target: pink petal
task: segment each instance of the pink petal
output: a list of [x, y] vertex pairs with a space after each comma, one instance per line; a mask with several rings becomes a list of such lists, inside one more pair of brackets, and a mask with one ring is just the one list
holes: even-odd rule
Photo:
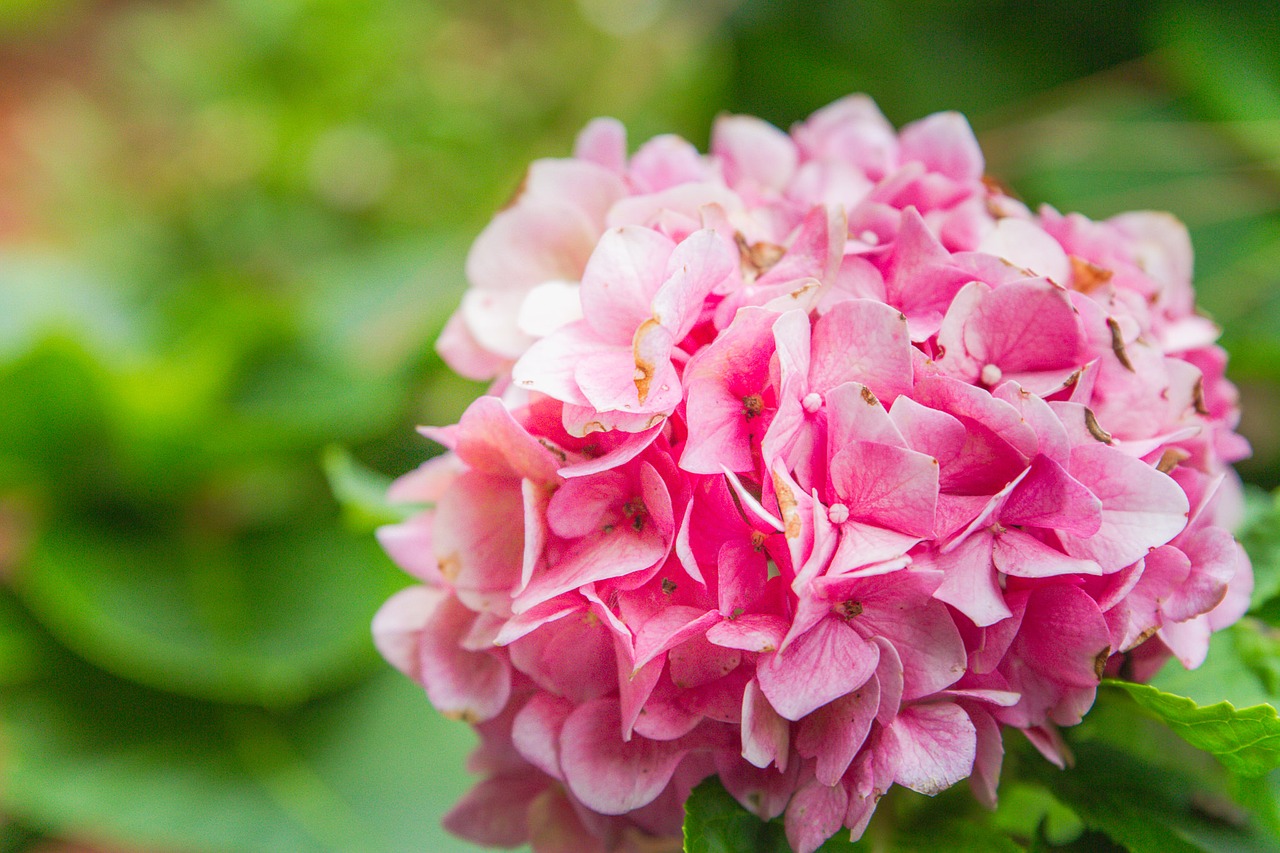
[[1071, 455], [1071, 474], [1093, 492], [1103, 504], [1100, 532], [1088, 538], [1065, 532], [1059, 535], [1068, 554], [1096, 560], [1105, 571], [1113, 571], [1136, 561], [1150, 549], [1166, 543], [1185, 528], [1189, 506], [1186, 496], [1175, 481], [1150, 466], [1119, 451], [1098, 443], [1076, 446]]
[[780, 646], [787, 629], [786, 623], [779, 617], [767, 614], [753, 614], [747, 613], [732, 619], [725, 619], [708, 630], [706, 636], [709, 641], [726, 648], [765, 653], [774, 651]]
[[824, 619], [797, 639], [783, 653], [775, 652], [762, 658], [757, 666], [757, 678], [764, 693], [774, 708], [786, 719], [798, 720], [819, 707], [854, 690], [866, 682], [874, 671], [879, 657], [878, 647], [864, 640], [843, 620], [833, 617]]
[[904, 126], [899, 132], [900, 162], [919, 161], [930, 171], [939, 173], [958, 181], [969, 181], [981, 179], [984, 168], [984, 160], [979, 145], [966, 118], [958, 112], [940, 112]]
[[575, 706], [571, 701], [545, 693], [536, 693], [515, 716], [511, 735], [513, 744], [523, 758], [553, 778], [563, 779], [559, 759], [559, 745], [561, 729]]
[[527, 817], [529, 805], [548, 788], [547, 778], [535, 772], [526, 771], [499, 775], [485, 779], [470, 789], [449, 811], [442, 820], [444, 827], [453, 834], [473, 843], [491, 847], [515, 847], [527, 841], [530, 833]]
[[867, 442], [860, 442], [837, 452], [831, 462], [830, 474], [833, 486], [840, 502], [847, 507], [849, 517], [917, 536], [933, 536], [938, 488], [939, 467], [937, 460], [923, 454], [897, 447]]
[[424, 686], [432, 704], [442, 713], [475, 722], [491, 719], [503, 710], [510, 695], [512, 678], [511, 669], [504, 657], [492, 652], [472, 652], [461, 648], [457, 642], [477, 616], [451, 596], [440, 602], [421, 631], [417, 659], [418, 671], [410, 674]]
[[865, 740], [876, 717], [880, 704], [879, 681], [872, 677], [864, 686], [814, 711], [798, 724], [796, 736], [796, 750], [802, 757], [816, 759], [815, 776], [823, 785], [835, 785], [842, 777]]
[[812, 853], [842, 827], [849, 802], [849, 795], [843, 785], [827, 786], [814, 780], [800, 787], [795, 793], [787, 809], [784, 823], [788, 841], [795, 853]]
[[638, 737], [623, 742], [620, 735], [621, 725], [616, 699], [604, 698], [577, 707], [567, 719], [561, 733], [561, 764], [567, 785], [576, 797], [593, 810], [603, 814], [615, 815], [633, 811], [653, 801], [664, 789], [687, 751], [677, 742], [656, 741]]
[[779, 772], [786, 771], [790, 747], [790, 725], [773, 707], [763, 693], [757, 680], [753, 679], [747, 684], [742, 701], [741, 737], [742, 741], [742, 757], [754, 766], [762, 769], [776, 764]]
[[676, 246], [668, 237], [650, 229], [634, 226], [624, 226], [609, 230], [601, 237], [582, 275], [581, 297], [584, 316], [592, 329], [605, 341], [629, 344], [639, 325], [652, 316], [651, 303], [663, 281], [668, 260]]
[[780, 772], [774, 767], [759, 769], [736, 756], [720, 753], [715, 756], [717, 772], [727, 791], [745, 808], [763, 821], [769, 821], [781, 815], [790, 801], [798, 779], [799, 762], [789, 762], [787, 772]]
[[738, 259], [724, 239], [712, 229], [703, 229], [694, 233], [677, 245], [667, 260], [664, 281], [652, 298], [652, 317], [670, 331], [673, 341], [678, 342], [686, 336], [699, 318], [704, 301], [709, 294], [738, 270]]
[[970, 717], [957, 705], [950, 703], [936, 703], [904, 707], [893, 723], [885, 731], [882, 745], [896, 765], [895, 782], [920, 793], [934, 796], [972, 773], [977, 751], [977, 731]]
[[995, 624], [1011, 615], [998, 582], [992, 560], [993, 536], [979, 534], [968, 538], [958, 547], [946, 553], [938, 553], [930, 564], [944, 572], [944, 579], [934, 593], [934, 597], [953, 606], [979, 627]]
[[1076, 574], [1089, 575], [1103, 574], [1101, 567], [1094, 561], [1070, 556], [1022, 531], [1011, 528], [996, 536], [992, 557], [995, 567], [1007, 575], [1020, 577], [1039, 578]]

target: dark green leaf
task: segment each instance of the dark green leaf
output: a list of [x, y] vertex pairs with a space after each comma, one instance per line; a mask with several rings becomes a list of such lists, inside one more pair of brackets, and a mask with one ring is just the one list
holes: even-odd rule
[[1244, 776], [1260, 776], [1280, 766], [1280, 720], [1274, 707], [1266, 704], [1239, 709], [1225, 701], [1203, 707], [1190, 699], [1167, 693], [1149, 685], [1110, 680], [1106, 684], [1123, 690], [1144, 709], [1158, 718], [1189, 743], [1216, 756], [1229, 770]]
[[684, 853], [789, 853], [790, 849], [780, 823], [765, 823], [744, 809], [723, 787], [717, 777], [711, 777], [696, 787], [685, 804], [684, 839]]

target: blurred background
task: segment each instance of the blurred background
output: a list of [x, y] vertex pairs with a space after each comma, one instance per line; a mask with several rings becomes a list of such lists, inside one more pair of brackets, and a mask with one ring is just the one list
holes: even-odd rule
[[635, 142], [676, 131], [704, 147], [716, 113], [750, 111], [785, 127], [847, 92], [869, 92], [896, 125], [944, 108], [962, 110], [976, 127], [992, 173], [1027, 200], [1102, 218], [1128, 209], [1170, 209], [1192, 229], [1201, 306], [1222, 326], [1255, 455], [1241, 475], [1268, 489], [1280, 476], [1280, 13], [1273, 2], [1024, 3], [1013, 0], [716, 0], [682, 3], [672, 0], [5, 0], [0, 6], [0, 853], [66, 850], [195, 852], [468, 850], [438, 829], [439, 816], [465, 788], [469, 729], [436, 716], [418, 690], [375, 657], [367, 627], [379, 603], [407, 582], [373, 544], [378, 490], [434, 451], [412, 426], [452, 422], [480, 388], [448, 375], [431, 346], [463, 288], [462, 264], [469, 241], [513, 192], [531, 158], [567, 155], [577, 129], [597, 114], [622, 118]]

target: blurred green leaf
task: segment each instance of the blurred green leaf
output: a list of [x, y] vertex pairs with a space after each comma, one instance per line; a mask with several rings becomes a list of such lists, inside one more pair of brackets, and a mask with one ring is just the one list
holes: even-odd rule
[[60, 640], [86, 658], [129, 679], [194, 696], [271, 706], [292, 704], [347, 683], [376, 664], [367, 626], [381, 601], [398, 581], [389, 563], [371, 540], [323, 528], [236, 537], [180, 540], [85, 525], [63, 526], [51, 530], [36, 547], [29, 565], [18, 575], [17, 589], [28, 606]]
[[36, 674], [40, 660], [39, 648], [30, 630], [30, 620], [21, 613], [19, 605], [7, 591], [0, 591], [0, 688], [27, 680]]
[[1076, 747], [1076, 767], [1063, 773], [1044, 765], [1037, 767], [1038, 774], [1057, 799], [1073, 810], [1089, 828], [1104, 833], [1132, 853], [1199, 853], [1206, 850], [1185, 828], [1194, 818], [1189, 801], [1195, 786], [1172, 775], [1164, 775], [1150, 765], [1107, 744], [1087, 743]]
[[6, 761], [0, 765], [0, 803], [10, 814], [47, 832], [116, 844], [207, 853], [398, 853], [408, 850], [476, 850], [446, 835], [439, 825], [440, 814], [468, 785], [464, 774], [437, 770], [460, 767], [473, 739], [467, 728], [434, 715], [417, 687], [389, 671], [338, 697], [286, 714], [193, 702], [114, 680], [76, 661], [64, 659], [44, 683], [0, 695], [0, 733], [6, 741]]
[[380, 525], [399, 522], [422, 510], [421, 506], [390, 503], [386, 495], [393, 479], [359, 464], [346, 449], [332, 444], [324, 451], [323, 466], [334, 494], [343, 509], [349, 525], [356, 530], [371, 530]]
[[1267, 704], [1238, 709], [1226, 701], [1207, 706], [1200, 706], [1191, 699], [1163, 692], [1149, 685], [1109, 679], [1105, 684], [1124, 691], [1141, 707], [1158, 718], [1191, 745], [1215, 755], [1230, 771], [1249, 777], [1262, 775], [1280, 766], [1280, 720], [1274, 707]]
[[992, 817], [993, 824], [1011, 835], [1029, 839], [1039, 838], [1048, 843], [1055, 845], [1066, 844], [1080, 837], [1084, 827], [1078, 816], [1055, 798], [1047, 788], [1020, 780], [1016, 777], [1004, 779], [1000, 787], [997, 808]]

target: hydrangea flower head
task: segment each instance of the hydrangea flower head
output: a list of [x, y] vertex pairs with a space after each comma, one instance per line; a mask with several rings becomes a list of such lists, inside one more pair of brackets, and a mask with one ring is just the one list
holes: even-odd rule
[[433, 705], [474, 725], [482, 738], [471, 767], [484, 778], [445, 818], [451, 831], [481, 844], [609, 853], [680, 834], [683, 802], [699, 781], [714, 774], [743, 806], [766, 820], [782, 817], [793, 849], [809, 853], [841, 829], [859, 838], [882, 795], [894, 784], [931, 795], [967, 778], [980, 802], [994, 805], [1005, 729], [1019, 728], [1051, 762], [1070, 760], [1057, 728], [1080, 722], [1105, 674], [1147, 679], [1171, 656], [1190, 668], [1204, 660], [1210, 634], [1242, 616], [1253, 581], [1249, 562], [1228, 530], [1239, 512], [1239, 486], [1229, 465], [1248, 453], [1215, 327], [1195, 312], [1186, 229], [1166, 214], [1130, 213], [1101, 222], [1022, 205], [985, 178], [982, 154], [964, 118], [945, 112], [895, 131], [867, 97], [850, 96], [785, 133], [750, 116], [720, 118], [707, 155], [676, 137], [657, 137], [629, 155], [621, 125], [598, 119], [581, 133], [572, 158], [535, 162], [521, 193], [477, 238], [466, 265], [471, 284], [438, 345], [458, 372], [493, 383], [455, 425], [426, 431], [449, 451], [396, 481], [392, 497], [432, 507], [379, 533], [387, 552], [421, 582], [390, 599], [373, 623], [382, 654], [423, 686]]

